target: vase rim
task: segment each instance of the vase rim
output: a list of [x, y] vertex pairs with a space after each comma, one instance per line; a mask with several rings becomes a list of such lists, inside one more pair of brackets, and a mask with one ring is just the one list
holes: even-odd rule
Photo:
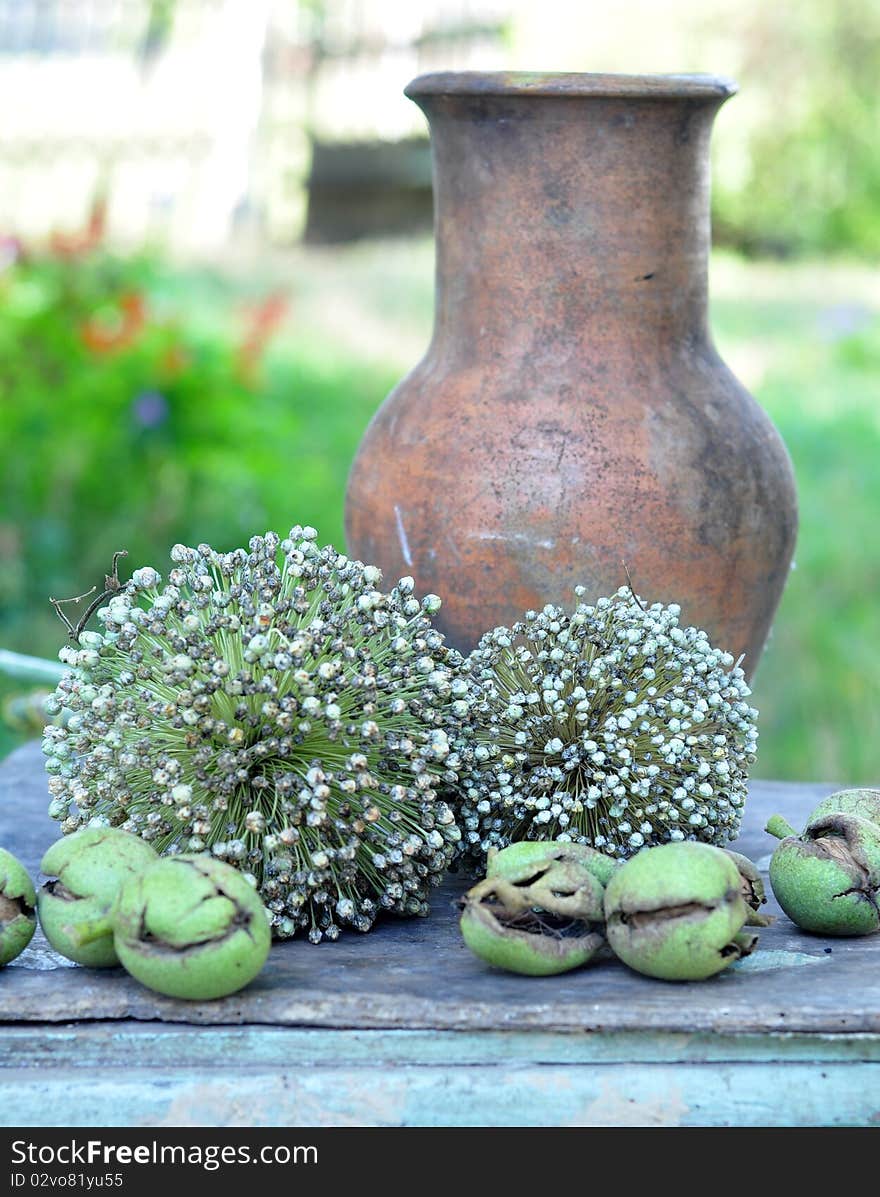
[[722, 101], [737, 93], [738, 85], [730, 78], [708, 74], [631, 74], [586, 73], [498, 72], [463, 71], [459, 72], [433, 72], [418, 76], [405, 87], [404, 94], [411, 99], [439, 96], [526, 96], [584, 98], [588, 97], [609, 98], [670, 99], [713, 99]]

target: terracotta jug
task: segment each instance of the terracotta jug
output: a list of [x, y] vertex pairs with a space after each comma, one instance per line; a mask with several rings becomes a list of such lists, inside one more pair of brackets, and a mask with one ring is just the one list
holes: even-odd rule
[[794, 480], [787, 452], [766, 414], [725, 366], [713, 346], [707, 322], [707, 261], [709, 249], [709, 142], [714, 115], [736, 86], [717, 77], [449, 73], [420, 76], [405, 91], [427, 114], [433, 144], [437, 265], [435, 329], [427, 355], [390, 395], [365, 433], [348, 482], [346, 521], [349, 551], [393, 577], [411, 573], [419, 590], [443, 596], [439, 622], [453, 644], [468, 651], [484, 631], [550, 601], [570, 604], [579, 582], [593, 599], [626, 584], [624, 561], [637, 591], [648, 601], [679, 602], [684, 620], [705, 627], [715, 644], [744, 657], [747, 674], [757, 664], [791, 564], [797, 523]]

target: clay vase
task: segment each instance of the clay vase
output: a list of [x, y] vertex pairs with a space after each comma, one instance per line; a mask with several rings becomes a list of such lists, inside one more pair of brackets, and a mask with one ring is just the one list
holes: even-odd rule
[[683, 621], [705, 627], [714, 643], [743, 659], [749, 675], [758, 661], [791, 564], [797, 524], [794, 478], [787, 452], [768, 417], [722, 362], [712, 343], [707, 320], [707, 261], [709, 249], [709, 142], [714, 115], [736, 86], [720, 78], [455, 73], [420, 76], [405, 90], [429, 118], [433, 148], [437, 263], [435, 329], [427, 355], [388, 397], [364, 436], [350, 475], [345, 522], [350, 553], [380, 566], [388, 579], [411, 574], [419, 592], [437, 592], [444, 601], [437, 621], [456, 647], [468, 651], [484, 631], [552, 601], [571, 605], [576, 583], [594, 599], [627, 583], [623, 563], [644, 600], [681, 603]]

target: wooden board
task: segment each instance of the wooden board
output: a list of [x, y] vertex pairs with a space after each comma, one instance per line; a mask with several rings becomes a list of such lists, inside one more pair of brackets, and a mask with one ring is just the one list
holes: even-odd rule
[[[452, 903], [465, 881], [453, 878], [437, 891], [429, 919], [387, 921], [364, 937], [352, 932], [333, 944], [312, 945], [302, 939], [276, 944], [264, 973], [246, 991], [218, 1002], [188, 1003], [152, 995], [120, 970], [88, 970], [65, 963], [39, 936], [19, 959], [0, 973], [0, 1094], [15, 1093], [13, 1124], [47, 1124], [47, 1094], [57, 1124], [318, 1125], [476, 1124], [520, 1125], [795, 1124], [880, 1122], [880, 936], [845, 941], [803, 935], [783, 916], [761, 934], [756, 954], [710, 982], [676, 985], [643, 978], [610, 960], [558, 978], [522, 978], [492, 970], [473, 957], [461, 942]], [[26, 746], [0, 767], [0, 843], [25, 861], [36, 881], [39, 859], [58, 831], [46, 815], [47, 793], [38, 746]], [[761, 831], [768, 814], [779, 811], [796, 824], [833, 786], [754, 782], [738, 848], [765, 867], [774, 842]]]
[[[369, 1028], [618, 1030], [652, 1028], [668, 1031], [880, 1031], [880, 939], [829, 940], [802, 934], [784, 917], [761, 934], [757, 954], [710, 983], [671, 984], [638, 976], [612, 960], [556, 978], [524, 978], [492, 970], [472, 955], [461, 940], [452, 903], [466, 883], [452, 878], [436, 891], [431, 918], [385, 921], [366, 936], [351, 932], [336, 942], [315, 946], [302, 939], [275, 944], [265, 972], [246, 991], [223, 1000], [195, 1003], [163, 998], [148, 991], [120, 970], [90, 970], [69, 966], [40, 939], [5, 972], [0, 990], [0, 1019], [13, 1022], [127, 1018], [205, 1023], [268, 1023], [282, 1025]], [[0, 789], [0, 844], [17, 854], [36, 876], [41, 853], [57, 835], [57, 826], [45, 815], [46, 793], [38, 750], [31, 746], [15, 754], [3, 767]], [[778, 809], [796, 824], [830, 787], [756, 783], [749, 801], [739, 848], [757, 862], [766, 857], [775, 841], [761, 831], [767, 816]]]

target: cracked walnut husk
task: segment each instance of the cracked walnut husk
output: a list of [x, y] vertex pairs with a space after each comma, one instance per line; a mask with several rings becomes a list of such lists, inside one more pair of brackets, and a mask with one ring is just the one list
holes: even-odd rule
[[743, 897], [740, 874], [734, 861], [721, 849], [707, 844], [684, 842], [663, 845], [647, 849], [623, 865], [609, 883], [605, 895], [606, 934], [612, 950], [626, 965], [645, 975], [668, 980], [700, 980], [715, 975], [752, 950], [757, 937], [740, 933], [750, 911]]
[[528, 868], [549, 859], [581, 867], [594, 876], [604, 888], [619, 866], [619, 862], [584, 844], [558, 840], [554, 841], [518, 841], [502, 849], [490, 848], [487, 857], [486, 877], [507, 877], [523, 868]]
[[542, 855], [532, 851], [503, 860], [509, 848], [494, 858], [495, 871], [464, 895], [460, 927], [466, 944], [477, 956], [493, 966], [526, 975], [550, 975], [566, 972], [589, 962], [604, 943], [602, 928], [602, 884], [582, 863], [563, 851], [566, 845], [546, 844]]
[[0, 966], [7, 964], [20, 955], [28, 945], [36, 929], [36, 917], [35, 913], [36, 899], [34, 887], [26, 870], [19, 860], [6, 850], [0, 848]]
[[765, 887], [760, 873], [756, 865], [747, 857], [730, 849], [723, 849], [726, 855], [732, 859], [739, 871], [741, 883], [741, 892], [749, 911], [745, 925], [764, 927], [770, 926], [774, 921], [774, 916], [760, 913], [760, 907], [767, 902]]
[[781, 839], [771, 859], [769, 875], [774, 894], [788, 917], [803, 930], [825, 935], [846, 936], [869, 934], [880, 929], [880, 825], [855, 815], [837, 813], [811, 820], [801, 836], [778, 815], [768, 820], [767, 831]]
[[807, 820], [807, 825], [827, 815], [835, 814], [854, 815], [875, 823], [880, 824], [880, 790], [867, 788], [852, 788], [836, 792], [823, 800], [813, 809]]
[[143, 985], [168, 996], [196, 1000], [210, 1000], [237, 992], [257, 976], [268, 957], [271, 941], [270, 919], [254, 887], [233, 867], [210, 856], [183, 854], [162, 859], [122, 887], [112, 918], [116, 950], [123, 967]]
[[[50, 878], [39, 890], [37, 901], [40, 922], [47, 939], [53, 948], [68, 959], [88, 967], [113, 967], [119, 964], [109, 926], [97, 935], [92, 929], [108, 916], [123, 882], [139, 873], [158, 858], [155, 850], [139, 838], [121, 830], [104, 826], [88, 826], [74, 834], [57, 841], [46, 851], [41, 862], [41, 871]], [[81, 938], [80, 933], [87, 930], [88, 938]]]

